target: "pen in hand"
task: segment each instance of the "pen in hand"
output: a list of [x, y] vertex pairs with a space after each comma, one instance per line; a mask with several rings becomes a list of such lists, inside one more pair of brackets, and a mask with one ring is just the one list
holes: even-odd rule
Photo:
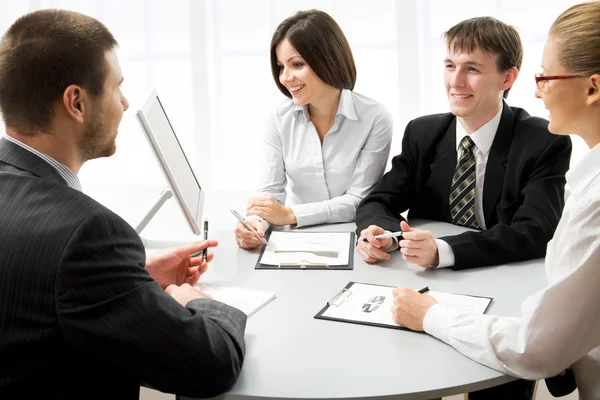
[[[398, 236], [401, 240], [402, 238], [403, 231], [399, 231], [395, 232], [390, 232], [374, 236], [374, 238], [378, 240], [382, 239], [391, 238], [398, 238]], [[363, 242], [369, 243], [367, 242], [369, 242], [367, 238], [363, 238]]]
[[[208, 220], [205, 218], [204, 223], [203, 238], [206, 242], [208, 239]], [[207, 261], [208, 245], [203, 251], [202, 249], [202, 257], [204, 262], [208, 262]]]
[[427, 286], [423, 288], [419, 290], [418, 289], [418, 293], [425, 294], [430, 290], [428, 286]]
[[264, 245], [268, 245], [268, 242], [263, 238], [265, 237], [260, 236], [256, 230], [248, 223], [246, 219], [241, 216], [238, 212], [232, 209], [231, 208], [231, 213], [235, 216], [237, 220], [241, 222], [246, 228], [254, 234], [256, 238], [260, 240]]

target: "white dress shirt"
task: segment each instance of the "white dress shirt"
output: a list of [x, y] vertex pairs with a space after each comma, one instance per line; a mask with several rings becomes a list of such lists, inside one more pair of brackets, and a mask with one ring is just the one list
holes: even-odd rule
[[[317, 131], [310, 119], [307, 106], [297, 106], [288, 98], [269, 119], [265, 137], [264, 155], [266, 162], [258, 195], [271, 195], [278, 201], [291, 207], [296, 217], [298, 227], [326, 223], [350, 222], [355, 220], [356, 209], [361, 200], [372, 190], [382, 177], [389, 156], [392, 134], [392, 119], [385, 107], [373, 100], [349, 90], [342, 90], [334, 124], [325, 136], [322, 145]], [[286, 185], [288, 185], [289, 198], [286, 199]]]
[[566, 176], [571, 193], [553, 238], [548, 244], [545, 262], [548, 286], [530, 297], [522, 304], [522, 318], [487, 315], [470, 315], [439, 304], [432, 306], [426, 315], [423, 324], [425, 331], [449, 344], [462, 353], [476, 361], [511, 375], [533, 380], [556, 375], [569, 366], [573, 367], [580, 395], [584, 399], [600, 399], [600, 145], [596, 145]]
[[26, 144], [15, 139], [7, 135], [3, 138], [9, 141], [36, 155], [45, 161], [53, 167], [60, 175], [65, 181], [70, 188], [77, 190], [81, 192], [82, 188], [79, 180], [77, 175], [71, 170], [63, 164], [59, 162], [47, 155], [31, 147]]

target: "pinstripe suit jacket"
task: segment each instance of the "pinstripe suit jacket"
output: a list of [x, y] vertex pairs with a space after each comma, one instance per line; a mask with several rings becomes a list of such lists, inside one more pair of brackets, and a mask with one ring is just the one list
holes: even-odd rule
[[247, 318], [241, 311], [212, 300], [193, 300], [184, 308], [162, 290], [145, 269], [145, 252], [138, 236], [130, 226], [115, 214], [84, 194], [69, 188], [53, 167], [35, 155], [6, 140], [0, 140], [0, 398], [121, 399], [137, 399], [142, 381], [159, 390], [194, 397], [211, 397], [229, 389], [239, 375], [245, 352], [243, 335]]

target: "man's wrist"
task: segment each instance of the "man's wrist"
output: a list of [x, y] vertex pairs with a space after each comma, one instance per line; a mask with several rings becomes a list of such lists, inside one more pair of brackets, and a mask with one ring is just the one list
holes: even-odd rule
[[436, 249], [434, 258], [432, 264], [433, 267], [437, 267], [439, 264], [439, 251], [436, 245]]
[[437, 268], [451, 267], [455, 264], [455, 259], [453, 251], [450, 245], [445, 241], [441, 239], [436, 239], [438, 263], [437, 261]]

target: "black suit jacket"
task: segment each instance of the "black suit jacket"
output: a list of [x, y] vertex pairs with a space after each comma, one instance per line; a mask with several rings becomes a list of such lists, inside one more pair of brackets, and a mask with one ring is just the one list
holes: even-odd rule
[[[500, 264], [545, 256], [547, 242], [552, 238], [564, 205], [565, 173], [569, 167], [571, 144], [570, 137], [553, 135], [548, 132], [546, 120], [529, 116], [526, 111], [504, 104], [500, 122], [487, 161], [483, 192], [483, 211], [487, 230], [440, 238], [451, 246], [455, 256], [455, 269]], [[404, 134], [401, 154], [393, 158], [391, 170], [385, 174], [377, 187], [362, 201], [357, 210], [357, 234], [372, 224], [391, 231], [398, 230], [402, 212], [409, 210], [408, 217], [452, 222], [449, 204], [450, 187], [457, 161], [456, 142], [456, 117], [449, 113], [426, 116], [411, 121], [407, 126]]]
[[245, 351], [243, 334], [247, 317], [240, 311], [213, 300], [197, 299], [182, 307], [164, 291], [145, 269], [145, 251], [137, 234], [124, 220], [86, 195], [68, 187], [56, 170], [42, 159], [13, 143], [2, 138], [0, 147], [0, 399], [41, 399], [139, 399], [139, 384], [144, 382], [159, 390], [194, 397], [212, 397], [232, 387], [240, 371]]

